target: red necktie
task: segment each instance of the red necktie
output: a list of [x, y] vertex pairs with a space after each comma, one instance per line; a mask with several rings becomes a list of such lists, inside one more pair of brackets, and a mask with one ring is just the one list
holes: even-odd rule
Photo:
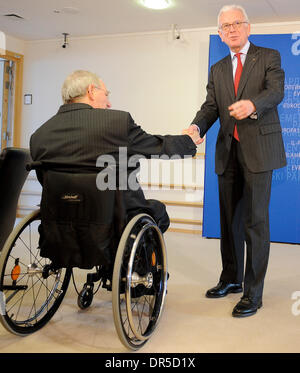
[[[234, 55], [237, 57], [237, 68], [235, 74], [234, 84], [235, 96], [237, 96], [237, 94], [239, 83], [241, 77], [243, 66], [241, 60], [241, 56], [240, 58], [241, 53], [238, 53]], [[237, 126], [235, 123], [234, 131], [233, 135], [236, 140], [239, 141], [239, 138], [237, 130]]]

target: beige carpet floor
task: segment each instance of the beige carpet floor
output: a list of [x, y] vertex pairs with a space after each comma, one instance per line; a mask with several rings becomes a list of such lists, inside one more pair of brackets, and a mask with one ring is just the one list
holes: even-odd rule
[[[205, 239], [198, 236], [176, 233], [167, 233], [165, 237], [168, 253], [168, 262], [170, 275], [166, 305], [160, 324], [154, 335], [139, 352], [148, 353], [177, 353], [181, 352], [192, 353], [291, 353], [300, 352], [300, 245], [272, 243], [268, 270], [264, 289], [263, 307], [252, 317], [237, 319], [230, 315], [241, 294], [233, 294], [221, 299], [206, 299], [205, 291], [217, 283], [221, 267], [219, 248], [219, 241], [215, 239]], [[77, 299], [72, 282], [62, 305], [53, 318], [43, 329], [32, 335], [25, 337], [20, 337], [10, 334], [0, 324], [0, 353], [110, 353], [127, 352], [119, 340], [114, 327], [112, 312], [111, 293], [103, 289], [96, 294], [92, 306], [84, 312], [77, 307]], [[76, 276], [84, 281], [86, 273], [79, 271]], [[79, 281], [80, 286], [84, 283]]]

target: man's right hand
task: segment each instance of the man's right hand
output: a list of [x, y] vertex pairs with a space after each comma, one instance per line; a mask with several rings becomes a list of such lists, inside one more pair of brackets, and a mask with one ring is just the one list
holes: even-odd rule
[[190, 136], [193, 141], [195, 145], [197, 145], [201, 144], [204, 140], [204, 138], [201, 138], [199, 132], [198, 127], [195, 125], [191, 125], [189, 128], [185, 129], [182, 131], [182, 135], [186, 135]]

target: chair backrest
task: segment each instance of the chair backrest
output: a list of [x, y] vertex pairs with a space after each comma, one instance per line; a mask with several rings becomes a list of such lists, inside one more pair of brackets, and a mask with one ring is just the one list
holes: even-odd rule
[[17, 210], [17, 205], [21, 190], [27, 177], [28, 173], [26, 169], [26, 164], [31, 161], [30, 153], [28, 149], [17, 148], [9, 147], [11, 148], [6, 148], [1, 152], [0, 159], [0, 252], [6, 240], [14, 227]]
[[109, 269], [113, 263], [115, 252], [115, 242], [119, 240], [120, 227], [117, 222], [122, 220], [122, 209], [117, 204], [117, 192], [109, 190], [101, 191], [97, 188], [96, 182], [97, 174], [93, 173], [72, 173], [44, 169], [42, 173], [43, 187], [41, 205], [41, 213], [40, 240], [39, 245], [41, 250], [39, 255], [51, 259], [53, 264], [58, 267], [76, 267], [88, 269], [98, 265], [102, 265]]

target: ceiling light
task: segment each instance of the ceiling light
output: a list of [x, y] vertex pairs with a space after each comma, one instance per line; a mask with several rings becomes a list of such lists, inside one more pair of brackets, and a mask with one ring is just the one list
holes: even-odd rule
[[153, 9], [163, 9], [168, 8], [171, 4], [171, 0], [142, 0], [141, 3], [146, 7]]

